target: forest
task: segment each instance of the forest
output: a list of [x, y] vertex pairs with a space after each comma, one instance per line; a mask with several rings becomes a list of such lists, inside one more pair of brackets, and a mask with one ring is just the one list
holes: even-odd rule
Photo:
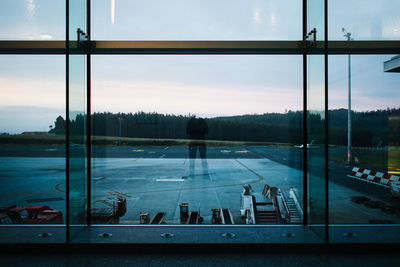
[[[206, 137], [209, 140], [267, 142], [298, 144], [302, 143], [303, 127], [302, 128], [303, 111], [288, 111], [284, 113], [270, 113], [206, 118], [209, 131]], [[122, 113], [100, 112], [91, 114], [91, 132], [93, 136], [104, 136], [164, 139], [188, 139], [189, 137], [186, 133], [186, 126], [192, 115], [180, 115], [139, 112], [133, 113]], [[400, 139], [400, 108], [398, 109], [390, 109], [360, 112], [352, 111], [352, 140], [353, 146], [366, 147], [378, 147], [390, 145], [399, 145]], [[328, 111], [329, 139], [329, 145], [347, 145], [347, 109], [336, 109]], [[316, 143], [324, 139], [325, 118], [321, 114], [309, 112], [308, 117], [308, 131], [310, 140], [314, 139]], [[70, 121], [70, 135], [82, 133], [86, 116], [79, 114]], [[49, 132], [56, 135], [65, 135], [66, 122], [64, 118], [60, 116], [56, 118], [54, 127]]]

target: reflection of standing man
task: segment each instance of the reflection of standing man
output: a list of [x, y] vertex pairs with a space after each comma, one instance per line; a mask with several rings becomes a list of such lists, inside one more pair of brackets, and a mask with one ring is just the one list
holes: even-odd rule
[[206, 120], [202, 118], [196, 118], [194, 115], [189, 121], [187, 125], [186, 132], [190, 137], [189, 150], [190, 163], [189, 172], [189, 176], [193, 177], [195, 170], [195, 161], [197, 150], [199, 150], [200, 157], [202, 160], [202, 164], [203, 172], [202, 176], [208, 176], [208, 164], [206, 158], [206, 148], [205, 135], [208, 134], [208, 126]]
[[199, 150], [200, 158], [206, 158], [206, 150], [205, 135], [208, 134], [208, 127], [207, 123], [205, 119], [201, 118], [192, 117], [189, 121], [187, 125], [186, 132], [190, 137], [191, 140], [189, 144], [189, 154], [190, 158], [196, 158], [196, 155], [197, 149]]

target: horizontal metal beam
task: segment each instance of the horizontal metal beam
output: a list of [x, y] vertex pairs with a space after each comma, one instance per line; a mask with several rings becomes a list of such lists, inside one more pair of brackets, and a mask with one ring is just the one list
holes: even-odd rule
[[[324, 49], [325, 42], [321, 41], [314, 42], [292, 41], [91, 41], [88, 50], [85, 52], [78, 48], [76, 41], [70, 41], [70, 53], [74, 53], [81, 54], [85, 53], [96, 54], [322, 54], [326, 53], [333, 54], [400, 54], [400, 41], [329, 41], [327, 50]], [[65, 41], [0, 41], [0, 54], [66, 54]]]
[[400, 53], [400, 41], [388, 41], [383, 41], [328, 41], [328, 53], [331, 54], [396, 54]]
[[0, 54], [65, 54], [66, 50], [65, 48], [66, 42], [64, 41], [0, 41]]
[[301, 41], [95, 41], [93, 48], [93, 54], [175, 54], [257, 54], [302, 54]]

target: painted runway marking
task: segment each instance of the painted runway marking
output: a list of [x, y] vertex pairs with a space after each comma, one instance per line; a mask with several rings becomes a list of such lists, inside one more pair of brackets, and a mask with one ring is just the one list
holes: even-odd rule
[[[241, 186], [245, 183], [234, 183], [232, 184], [217, 185], [205, 186], [191, 187], [183, 188], [165, 189], [135, 192], [123, 193], [126, 195], [138, 195], [155, 193], [166, 192], [184, 191], [197, 190], [211, 189], [227, 187], [232, 187]], [[237, 159], [233, 158], [231, 159], [233, 159], [248, 170], [258, 177], [258, 179], [256, 180], [247, 181], [246, 183], [257, 183], [264, 179], [261, 175], [256, 172]], [[177, 178], [179, 179], [163, 179], [163, 181], [159, 180], [161, 179], [156, 179], [161, 182], [165, 181], [172, 182], [179, 182], [184, 181], [187, 179], [183, 179]], [[107, 192], [108, 194], [119, 197], [124, 196], [121, 194], [117, 194], [121, 192], [113, 191], [115, 192]], [[64, 192], [60, 187], [63, 183], [61, 183], [56, 186], [57, 190]], [[184, 162], [184, 164], [188, 161], [187, 157]], [[208, 174], [215, 174], [212, 172]], [[101, 202], [103, 201], [99, 201], [97, 202]]]
[[[138, 192], [134, 192], [132, 193], [136, 195], [141, 194], [160, 193], [163, 192], [173, 192], [182, 190], [183, 191], [197, 190], [208, 189], [220, 188], [224, 187], [228, 187], [243, 186], [244, 183], [238, 183], [236, 184], [232, 184], [213, 186], [194, 187], [186, 188], [167, 189], [162, 190], [144, 191]], [[256, 181], [250, 181], [247, 183], [251, 183], [259, 181], [258, 180]]]
[[45, 151], [57, 151], [57, 149], [55, 148], [48, 148], [50, 149], [45, 149]]
[[[184, 188], [169, 189], [155, 190], [150, 191], [132, 192], [131, 194], [137, 195], [142, 194], [158, 193], [165, 192], [186, 191], [194, 190], [211, 189], [221, 188], [228, 187], [243, 186], [244, 183], [236, 183], [234, 184], [217, 185], [207, 186], [192, 187]], [[257, 176], [259, 178], [256, 180], [248, 181], [245, 183], [257, 183], [264, 179], [261, 175], [254, 171], [238, 160], [233, 158], [236, 161], [241, 165]]]
[[159, 157], [162, 158], [163, 158], [167, 155], [165, 154], [164, 154]]
[[109, 194], [119, 197], [122, 197], [118, 194], [113, 192], [106, 192]]
[[247, 150], [242, 150], [238, 151], [233, 152], [235, 153], [249, 153], [249, 151]]
[[123, 196], [130, 197], [132, 197], [130, 195], [126, 194], [116, 191], [113, 191]]
[[113, 204], [108, 202], [104, 200], [96, 200], [96, 202], [99, 202], [112, 207], [115, 206]]
[[132, 152], [143, 152], [145, 150], [139, 149], [136, 149], [132, 150]]
[[[214, 188], [214, 191], [215, 195], [218, 205], [219, 209], [223, 209], [222, 208], [219, 196], [217, 192], [217, 188]], [[209, 175], [209, 177], [212, 184], [213, 182], [212, 175]]]
[[60, 183], [55, 186], [56, 190], [57, 190], [61, 192], [66, 192], [59, 187], [65, 183], [66, 182], [62, 182]]
[[181, 182], [185, 181], [185, 179], [156, 179], [157, 182]]
[[[199, 176], [207, 176], [212, 174], [216, 174], [214, 173], [208, 172], [206, 173], [202, 173], [190, 175], [190, 177]], [[185, 175], [181, 177], [183, 178], [186, 179], [184, 178], [189, 178], [189, 177], [188, 175]]]
[[132, 162], [135, 162], [140, 159], [144, 157], [137, 157], [139, 158], [135, 158]]
[[103, 180], [107, 178], [109, 176], [101, 176], [103, 177], [97, 177], [91, 179], [93, 180]]
[[109, 194], [119, 197], [125, 196], [126, 197], [131, 197], [130, 195], [116, 191], [112, 192], [106, 192]]
[[251, 169], [243, 163], [237, 159], [235, 158], [233, 159], [236, 161], [241, 165], [257, 176], [259, 177], [259, 180], [256, 182], [258, 182], [264, 179], [262, 176], [253, 170]]

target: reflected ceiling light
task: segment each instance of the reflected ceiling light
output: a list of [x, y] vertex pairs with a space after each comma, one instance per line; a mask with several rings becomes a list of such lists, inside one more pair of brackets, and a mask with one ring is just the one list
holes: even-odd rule
[[111, 23], [114, 24], [115, 20], [115, 0], [111, 0]]
[[30, 17], [33, 17], [34, 15], [34, 13], [36, 6], [35, 0], [25, 0], [26, 8], [28, 13]]
[[271, 13], [270, 19], [272, 24], [276, 24], [276, 14], [275, 13]]
[[253, 14], [253, 18], [254, 22], [259, 23], [261, 22], [261, 13], [260, 9], [256, 8], [255, 7]]

